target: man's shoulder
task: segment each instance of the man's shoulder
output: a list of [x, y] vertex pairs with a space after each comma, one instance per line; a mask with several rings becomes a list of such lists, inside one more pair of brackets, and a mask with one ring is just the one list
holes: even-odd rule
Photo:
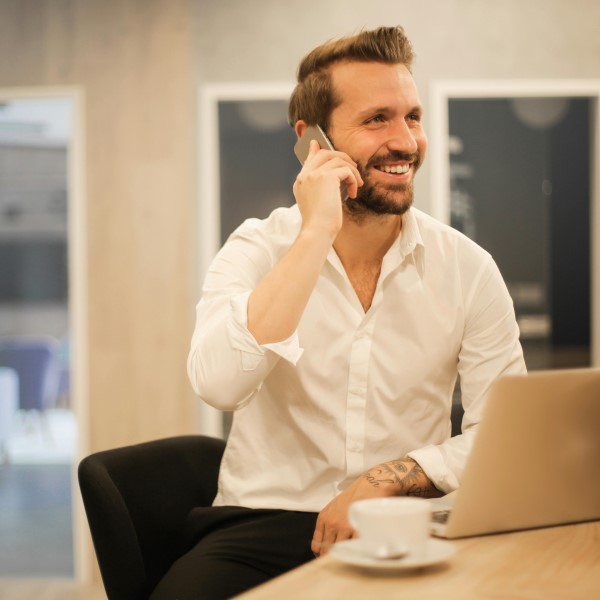
[[281, 207], [274, 209], [266, 218], [251, 218], [247, 219], [231, 234], [230, 239], [251, 237], [252, 239], [263, 238], [268, 241], [275, 242], [284, 242], [295, 239], [299, 230], [301, 223], [301, 216], [296, 204], [289, 207]]
[[425, 233], [459, 239], [461, 238], [470, 239], [456, 229], [425, 212], [415, 207], [411, 207], [411, 211], [418, 224], [421, 234]]
[[425, 247], [432, 245], [440, 246], [446, 249], [454, 248], [456, 251], [471, 253], [484, 257], [490, 256], [488, 252], [473, 240], [460, 231], [428, 214], [412, 206], [411, 210], [416, 222]]

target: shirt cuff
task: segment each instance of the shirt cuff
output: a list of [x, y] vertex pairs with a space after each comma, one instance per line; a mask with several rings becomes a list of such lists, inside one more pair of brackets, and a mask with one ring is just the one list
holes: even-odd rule
[[409, 457], [416, 461], [428, 477], [438, 489], [446, 494], [458, 489], [459, 483], [454, 473], [452, 473], [445, 463], [442, 453], [438, 447], [431, 445], [408, 453]]
[[296, 365], [304, 350], [300, 348], [297, 330], [287, 339], [279, 342], [259, 345], [247, 327], [247, 308], [250, 291], [232, 297], [230, 303], [233, 321], [229, 330], [233, 346], [242, 352], [242, 361], [244, 370], [252, 370], [256, 368], [264, 356], [265, 350], [269, 350], [292, 364]]

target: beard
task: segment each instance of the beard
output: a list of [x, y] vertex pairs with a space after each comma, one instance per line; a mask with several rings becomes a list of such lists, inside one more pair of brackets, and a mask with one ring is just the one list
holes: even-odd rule
[[362, 220], [368, 216], [395, 215], [402, 215], [412, 206], [414, 195], [413, 180], [407, 183], [391, 184], [385, 185], [372, 183], [369, 179], [369, 171], [375, 168], [374, 164], [380, 164], [384, 162], [411, 161], [414, 174], [421, 164], [420, 153], [410, 154], [398, 152], [392, 152], [384, 157], [379, 156], [370, 159], [366, 165], [358, 163], [358, 168], [364, 183], [359, 190], [356, 198], [348, 198], [345, 204], [348, 214], [356, 220]]

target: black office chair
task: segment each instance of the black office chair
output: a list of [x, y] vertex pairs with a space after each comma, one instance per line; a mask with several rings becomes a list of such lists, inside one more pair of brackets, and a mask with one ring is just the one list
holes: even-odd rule
[[216, 494], [218, 472], [225, 444], [223, 440], [197, 435], [168, 438], [95, 453], [82, 460], [78, 469], [79, 484], [103, 582], [109, 600], [146, 600], [169, 568], [187, 549], [182, 544], [182, 531], [189, 511], [195, 506], [210, 506]]
[[462, 430], [462, 422], [464, 415], [464, 410], [461, 403], [453, 403], [451, 410], [451, 437], [461, 434]]

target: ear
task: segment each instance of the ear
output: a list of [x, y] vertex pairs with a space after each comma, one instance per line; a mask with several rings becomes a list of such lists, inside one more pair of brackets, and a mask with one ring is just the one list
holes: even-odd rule
[[301, 138], [304, 132], [307, 128], [308, 126], [306, 122], [302, 120], [298, 120], [294, 126], [295, 132], [299, 140]]

